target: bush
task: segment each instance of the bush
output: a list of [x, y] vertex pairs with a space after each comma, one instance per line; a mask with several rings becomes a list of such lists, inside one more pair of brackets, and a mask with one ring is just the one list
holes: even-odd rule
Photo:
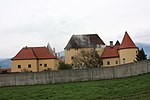
[[65, 62], [60, 62], [59, 64], [59, 68], [57, 69], [63, 70], [68, 69], [72, 69], [72, 66], [68, 64], [63, 63]]

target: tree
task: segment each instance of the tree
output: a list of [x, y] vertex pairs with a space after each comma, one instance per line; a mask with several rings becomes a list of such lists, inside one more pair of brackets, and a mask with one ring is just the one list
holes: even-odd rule
[[141, 51], [139, 48], [138, 50], [138, 54], [136, 56], [136, 60], [138, 61], [147, 60], [147, 56], [144, 51], [142, 47]]
[[63, 70], [68, 69], [72, 69], [72, 66], [68, 64], [63, 63], [65, 62], [60, 62], [59, 64], [59, 68], [57, 69]]
[[98, 67], [101, 63], [101, 61], [99, 55], [98, 55], [96, 50], [91, 50], [87, 51], [83, 50], [81, 51], [76, 55], [72, 57], [73, 63], [72, 61], [73, 67], [78, 68], [85, 68]]

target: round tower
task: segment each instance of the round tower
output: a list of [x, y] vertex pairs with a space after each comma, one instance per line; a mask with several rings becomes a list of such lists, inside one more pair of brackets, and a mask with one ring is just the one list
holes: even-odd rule
[[126, 31], [125, 34], [123, 38], [122, 42], [119, 49], [120, 60], [120, 64], [124, 64], [129, 63], [136, 61], [136, 56], [138, 52], [138, 49], [135, 44], [130, 37]]

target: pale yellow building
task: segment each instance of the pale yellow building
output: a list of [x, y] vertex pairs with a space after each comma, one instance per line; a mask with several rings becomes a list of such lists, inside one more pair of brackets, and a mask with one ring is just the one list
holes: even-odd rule
[[66, 46], [64, 50], [65, 52], [65, 63], [68, 64], [72, 64], [72, 62], [73, 56], [78, 55], [78, 54], [81, 50], [85, 50], [87, 51], [93, 49], [97, 49], [99, 54], [100, 55], [101, 55], [104, 49], [105, 45], [105, 44], [97, 34], [89, 34], [85, 35], [73, 35]]
[[116, 66], [117, 65], [129, 63], [136, 61], [136, 56], [138, 52], [138, 49], [135, 44], [130, 37], [126, 31], [125, 34], [121, 43], [121, 45], [118, 40], [115, 45], [113, 45], [113, 41], [110, 41], [110, 45], [108, 46], [106, 46], [104, 42], [102, 40], [97, 34], [79, 35], [73, 35], [69, 41], [66, 47], [65, 48], [65, 63], [68, 64], [72, 64], [72, 62], [73, 56], [78, 55], [78, 53], [82, 50], [88, 50], [93, 49], [97, 50], [97, 51], [101, 58], [103, 63], [102, 67]]
[[130, 63], [136, 61], [136, 56], [138, 53], [138, 49], [135, 44], [130, 37], [126, 31], [125, 34], [123, 38], [121, 45], [118, 40], [114, 46], [112, 41], [110, 42], [110, 46], [106, 46], [106, 47], [103, 52], [101, 56], [101, 58], [103, 61], [103, 67], [115, 66], [117, 65]]
[[47, 70], [57, 70], [59, 66], [59, 62], [56, 56], [50, 52], [50, 50], [46, 47], [26, 47], [22, 48], [16, 56], [11, 59], [12, 63], [11, 72], [27, 72], [25, 71], [33, 72], [37, 72]]

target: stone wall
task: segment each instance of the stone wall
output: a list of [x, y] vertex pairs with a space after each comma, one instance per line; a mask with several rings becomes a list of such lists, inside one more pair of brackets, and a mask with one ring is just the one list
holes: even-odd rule
[[103, 68], [91, 68], [87, 69], [69, 70], [63, 70], [53, 71], [41, 72], [23, 73], [2, 74], [0, 74], [0, 86], [6, 86], [23, 85], [28, 85], [41, 84], [58, 83], [72, 82], [83, 81], [97, 80], [106, 79], [120, 78], [124, 77], [135, 76], [141, 74], [150, 72], [150, 60], [146, 60], [148, 61], [144, 61], [133, 63], [122, 65], [117, 66], [113, 67]]

